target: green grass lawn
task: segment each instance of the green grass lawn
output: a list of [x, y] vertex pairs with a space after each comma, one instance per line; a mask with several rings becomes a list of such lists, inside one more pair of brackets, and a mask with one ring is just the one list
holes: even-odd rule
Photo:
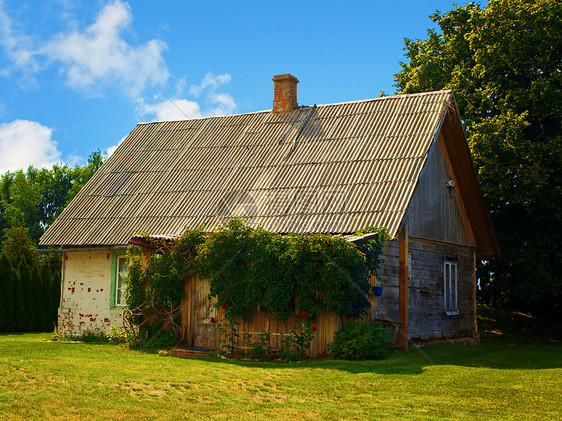
[[175, 419], [194, 418], [249, 419], [509, 419], [559, 419], [562, 405], [562, 343], [550, 339], [523, 341], [525, 337], [485, 334], [481, 346], [435, 345], [404, 352], [394, 352], [387, 360], [363, 362], [321, 360], [298, 363], [256, 363], [226, 360], [211, 356], [189, 359], [132, 351], [116, 345], [51, 342], [52, 334], [0, 335], [0, 419], [58, 418], [65, 419]]

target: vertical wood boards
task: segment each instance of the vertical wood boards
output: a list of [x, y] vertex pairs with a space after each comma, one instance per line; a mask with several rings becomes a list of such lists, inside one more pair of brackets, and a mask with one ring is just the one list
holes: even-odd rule
[[193, 300], [191, 300], [193, 308], [193, 346], [197, 348], [208, 349], [214, 349], [218, 346], [217, 339], [216, 324], [212, 323], [211, 319], [215, 311], [213, 307], [215, 301], [209, 298], [210, 287], [210, 283], [206, 281], [201, 281], [195, 278], [192, 282], [194, 286]]
[[[466, 210], [460, 194], [459, 183], [451, 165], [442, 141], [435, 141], [428, 154], [428, 158], [419, 178], [418, 184], [412, 196], [405, 219], [411, 237], [421, 238], [434, 241], [471, 246], [475, 246], [474, 236]], [[448, 187], [448, 183], [451, 179], [455, 183], [454, 187]]]
[[[209, 318], [214, 317], [224, 320], [225, 314], [223, 309], [214, 309], [214, 300], [208, 301], [209, 283], [191, 278], [186, 285], [195, 285], [194, 289], [186, 286], [186, 291], [194, 290], [193, 298], [185, 297], [181, 308], [182, 315], [181, 319], [188, 339], [188, 345], [204, 349], [222, 349], [221, 341], [226, 338], [220, 335], [217, 328], [217, 324], [211, 322]], [[254, 341], [258, 339], [259, 334], [265, 332], [271, 333], [270, 347], [277, 350], [281, 344], [281, 337], [289, 333], [294, 326], [300, 331], [303, 318], [296, 314], [290, 314], [285, 322], [279, 321], [272, 313], [255, 311], [249, 321], [237, 320], [240, 324], [236, 327], [238, 336], [235, 343], [236, 349], [247, 350]], [[311, 325], [317, 327], [311, 345], [309, 354], [310, 358], [327, 355], [329, 350], [328, 345], [332, 342], [334, 334], [339, 328], [339, 317], [333, 312], [321, 311], [316, 318], [311, 320]], [[190, 302], [193, 302], [190, 313]]]
[[400, 232], [399, 237], [399, 301], [398, 306], [399, 318], [399, 322], [401, 322], [401, 328], [399, 329], [397, 343], [399, 349], [407, 349], [408, 345], [409, 311], [409, 266], [408, 259], [409, 255], [408, 244], [408, 237], [407, 228], [403, 227]]
[[[448, 244], [436, 243], [410, 237], [409, 242], [410, 265], [411, 269], [409, 285], [409, 338], [424, 340], [434, 338], [471, 337], [476, 333], [475, 326], [476, 322], [475, 301], [475, 249], [468, 247], [462, 247]], [[445, 261], [455, 262], [457, 266], [457, 282], [458, 314], [446, 314], [444, 300], [443, 281], [443, 270]]]
[[[410, 340], [426, 340], [434, 338], [469, 337], [476, 335], [475, 285], [476, 281], [475, 266], [475, 248], [424, 240], [409, 235], [408, 240], [409, 274], [408, 297], [408, 336]], [[377, 299], [376, 318], [388, 320], [399, 320], [398, 304], [399, 300], [399, 247], [398, 240], [388, 241], [383, 250], [382, 262], [379, 268], [377, 284], [383, 287], [383, 295]], [[447, 315], [444, 310], [443, 283], [443, 266], [445, 260], [456, 261], [458, 273], [458, 315]]]
[[183, 299], [181, 305], [180, 314], [180, 318], [184, 331], [182, 339], [186, 342], [189, 347], [193, 347], [193, 328], [192, 324], [193, 316], [193, 307], [192, 305], [194, 284], [194, 278], [190, 276], [187, 279], [184, 288], [186, 295]]

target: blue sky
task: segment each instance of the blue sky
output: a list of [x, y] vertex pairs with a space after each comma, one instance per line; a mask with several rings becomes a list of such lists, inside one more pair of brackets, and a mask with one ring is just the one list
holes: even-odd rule
[[400, 70], [399, 61], [404, 59], [403, 38], [425, 38], [427, 29], [433, 25], [428, 16], [438, 10], [445, 12], [454, 7], [452, 1], [432, 0], [359, 1], [285, 2], [250, 1], [191, 1], [169, 0], [154, 1], [0, 0], [0, 173], [29, 166], [50, 166], [54, 163], [83, 164], [90, 153], [98, 149], [107, 155], [140, 122], [249, 112], [271, 109], [273, 97], [273, 75], [291, 73], [299, 79], [298, 100], [301, 104], [323, 104], [379, 97], [379, 92], [394, 93], [394, 74]]

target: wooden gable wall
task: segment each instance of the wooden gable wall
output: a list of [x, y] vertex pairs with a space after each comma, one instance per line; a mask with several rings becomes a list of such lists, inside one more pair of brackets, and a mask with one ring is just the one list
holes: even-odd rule
[[[408, 227], [408, 233], [410, 237], [418, 238], [440, 242], [474, 247], [476, 246], [470, 223], [460, 193], [458, 181], [445, 151], [443, 141], [440, 139], [435, 141], [430, 149], [426, 163], [421, 173], [418, 184], [413, 195], [404, 221]], [[448, 180], [453, 180], [455, 187], [451, 189], [447, 185]]]

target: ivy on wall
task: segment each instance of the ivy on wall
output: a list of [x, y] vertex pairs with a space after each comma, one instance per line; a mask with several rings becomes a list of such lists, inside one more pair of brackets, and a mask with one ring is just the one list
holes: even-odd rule
[[384, 242], [389, 238], [384, 228], [369, 228], [357, 233], [358, 235], [375, 234], [357, 246], [341, 236], [311, 233], [282, 235], [249, 227], [241, 219], [234, 219], [206, 235], [202, 229], [188, 230], [176, 243], [144, 237], [152, 251], [146, 267], [142, 268], [142, 254], [147, 250], [129, 249], [133, 260], [130, 266], [127, 290], [127, 305], [132, 323], [140, 326], [169, 323], [174, 330], [181, 302], [185, 295], [184, 286], [188, 277], [195, 274], [210, 282], [210, 297], [217, 297], [217, 306], [227, 305], [233, 317], [249, 320], [253, 312], [259, 307], [275, 314], [278, 319], [285, 321], [290, 313], [307, 311], [314, 317], [321, 309], [356, 318], [367, 312], [371, 304], [368, 296], [372, 293], [369, 282], [369, 275], [375, 275]]
[[[154, 239], [144, 234], [144, 238], [148, 246], [145, 250], [131, 245], [128, 250], [128, 254], [131, 259], [129, 266], [129, 275], [126, 292], [126, 316], [131, 323], [139, 328], [141, 340], [149, 336], [152, 330], [157, 329], [164, 324], [169, 326], [176, 335], [176, 339], [181, 339], [181, 329], [176, 321], [179, 314], [181, 302], [185, 295], [184, 286], [189, 276], [193, 274], [193, 263], [197, 253], [197, 249], [205, 240], [205, 233], [199, 229], [186, 231], [176, 242]], [[143, 259], [147, 260], [143, 266]]]

